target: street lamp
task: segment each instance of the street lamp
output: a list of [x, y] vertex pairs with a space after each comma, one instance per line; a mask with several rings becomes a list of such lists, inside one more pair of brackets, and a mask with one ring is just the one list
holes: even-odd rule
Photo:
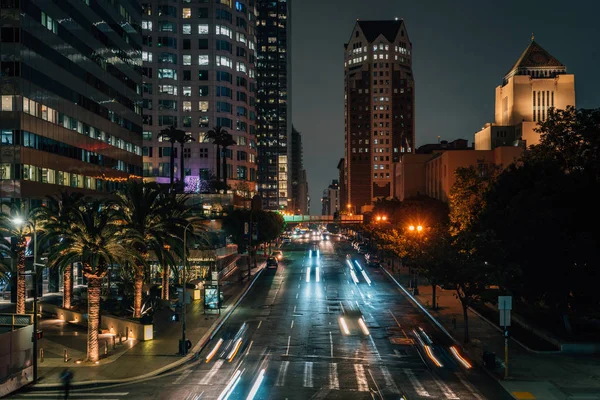
[[[414, 295], [418, 295], [418, 273], [415, 272], [414, 276], [409, 285], [409, 287], [413, 287], [413, 293]], [[423, 230], [424, 229], [422, 225], [409, 225], [408, 230], [412, 233], [420, 234]], [[410, 276], [410, 271], [409, 274]]]
[[182, 303], [183, 301], [182, 310], [182, 337], [179, 344], [180, 350], [180, 354], [184, 357], [188, 352], [186, 340], [186, 301], [187, 303], [186, 294], [186, 275], [187, 253], [187, 233], [188, 229], [192, 224], [192, 222], [188, 222], [184, 229], [183, 234], [183, 280]]

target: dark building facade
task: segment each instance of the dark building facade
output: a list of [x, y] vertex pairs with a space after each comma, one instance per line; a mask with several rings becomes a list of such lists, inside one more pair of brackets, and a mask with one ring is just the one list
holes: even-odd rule
[[300, 132], [293, 127], [292, 126], [291, 147], [291, 166], [290, 170], [291, 182], [291, 202], [289, 206], [290, 210], [295, 214], [306, 214], [306, 191], [307, 193], [303, 163], [303, 157], [302, 136]]
[[265, 209], [287, 209], [293, 201], [291, 194], [291, 133], [292, 129], [291, 102], [291, 0], [257, 0], [257, 52], [257, 128], [258, 150], [258, 188]]
[[346, 193], [340, 197], [346, 202], [347, 211], [359, 213], [362, 206], [368, 206], [377, 198], [387, 198], [392, 197], [393, 163], [398, 161], [401, 154], [414, 152], [415, 135], [414, 104], [414, 80], [412, 70], [412, 46], [403, 20], [381, 21], [360, 21], [356, 22], [349, 41], [345, 46], [345, 134], [344, 175], [341, 185]]
[[141, 55], [141, 10], [137, 1], [71, 0], [52, 2], [37, 0], [2, 0], [2, 27], [0, 33], [1, 81], [2, 107], [0, 113], [1, 142], [0, 151], [0, 194], [2, 198], [40, 199], [61, 189], [78, 190], [90, 194], [113, 191], [128, 178], [142, 176]]

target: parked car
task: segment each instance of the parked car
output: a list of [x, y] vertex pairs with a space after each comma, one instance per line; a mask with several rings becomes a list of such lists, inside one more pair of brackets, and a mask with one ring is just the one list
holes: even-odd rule
[[267, 268], [277, 268], [278, 266], [278, 261], [276, 257], [271, 256], [267, 258], [266, 265]]

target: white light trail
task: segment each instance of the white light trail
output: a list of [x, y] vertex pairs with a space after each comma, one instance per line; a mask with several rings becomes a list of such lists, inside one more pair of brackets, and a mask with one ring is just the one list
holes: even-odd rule
[[219, 396], [217, 400], [224, 400], [228, 399], [231, 394], [234, 390], [236, 386], [239, 382], [240, 381], [242, 372], [238, 369], [230, 380], [227, 385], [223, 391]]
[[361, 318], [359, 318], [358, 322], [361, 328], [361, 329], [365, 335], [370, 335], [370, 333], [363, 319]]
[[425, 345], [425, 350], [428, 356], [434, 363], [437, 367], [443, 367], [443, 366], [440, 361], [436, 358], [432, 351], [430, 347], [430, 346]]
[[316, 269], [316, 282], [320, 282], [320, 269], [318, 266]]
[[247, 400], [253, 400], [264, 378], [265, 370], [266, 369], [262, 369], [259, 374], [259, 375], [246, 399]]
[[310, 282], [310, 268], [307, 268], [306, 278], [306, 282]]
[[339, 319], [340, 323], [341, 326], [344, 333], [344, 334], [349, 335], [350, 333], [350, 332], [346, 323], [343, 317]]
[[207, 355], [206, 360], [207, 363], [213, 358], [216, 353], [223, 342], [223, 339], [219, 339], [212, 351]]
[[359, 269], [360, 270], [362, 271], [363, 269], [359, 262], [357, 261], [359, 260], [354, 260], [355, 263]]
[[472, 365], [464, 358], [460, 355], [456, 347], [455, 346], [451, 346], [450, 349], [455, 358], [466, 368], [468, 369], [472, 368]]
[[238, 338], [234, 345], [233, 349], [232, 350], [227, 357], [229, 362], [231, 362], [237, 353], [242, 343], [242, 339], [240, 338]]
[[371, 281], [370, 279], [367, 275], [365, 271], [361, 269], [361, 272], [362, 274], [369, 286], [371, 285]]
[[359, 282], [357, 277], [353, 270], [350, 271], [352, 279], [355, 284], [359, 284], [357, 283]]

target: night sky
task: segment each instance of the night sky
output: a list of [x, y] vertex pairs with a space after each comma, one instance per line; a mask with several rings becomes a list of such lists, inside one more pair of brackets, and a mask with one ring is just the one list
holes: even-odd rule
[[485, 123], [493, 121], [495, 88], [528, 45], [533, 32], [538, 43], [567, 67], [567, 72], [575, 74], [577, 108], [600, 108], [600, 2], [593, 0], [556, 1], [548, 0], [539, 2], [475, 0], [450, 1], [446, 0], [292, 0], [292, 63], [292, 112], [294, 126], [303, 133], [304, 165], [307, 170], [312, 214], [321, 214], [321, 192], [339, 175], [336, 166], [343, 153], [344, 122], [343, 109], [343, 45], [348, 40], [357, 19], [372, 20], [403, 18], [413, 47], [413, 67], [416, 89], [416, 146], [436, 142], [438, 134], [442, 140], [468, 139], [471, 144], [474, 135]]

